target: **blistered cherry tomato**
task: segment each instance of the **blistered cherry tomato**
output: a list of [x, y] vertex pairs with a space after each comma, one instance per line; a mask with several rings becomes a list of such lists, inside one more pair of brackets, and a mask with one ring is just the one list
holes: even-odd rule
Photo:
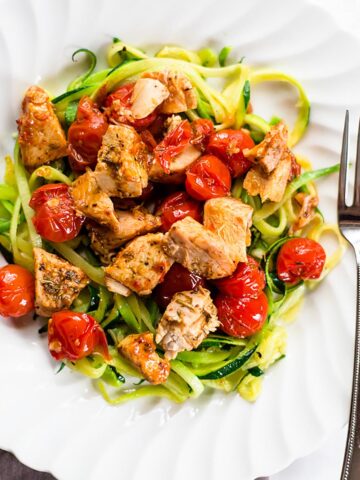
[[65, 360], [75, 361], [85, 357], [94, 353], [100, 353], [105, 359], [109, 359], [109, 355], [107, 342], [105, 334], [98, 322], [92, 317], [84, 313], [78, 313], [64, 310], [53, 314], [48, 325], [48, 344], [51, 355], [57, 360]]
[[35, 214], [32, 220], [38, 234], [47, 240], [54, 242], [63, 242], [75, 238], [78, 234], [85, 220], [84, 216], [78, 214], [75, 209], [74, 204], [67, 185], [59, 183], [57, 184], [48, 184], [41, 187], [34, 192], [29, 203], [30, 207], [35, 210]]
[[174, 294], [178, 292], [192, 290], [200, 286], [205, 287], [205, 281], [199, 276], [191, 272], [178, 263], [174, 263], [164, 278], [163, 282], [156, 287], [155, 296], [156, 301], [161, 308], [165, 309], [170, 302]]
[[223, 294], [232, 296], [249, 297], [256, 298], [262, 291], [265, 287], [265, 275], [263, 270], [261, 270], [259, 263], [251, 257], [248, 257], [248, 263], [239, 263], [235, 272], [231, 276], [217, 280], [214, 282], [216, 286]]
[[243, 130], [237, 130], [227, 129], [213, 133], [210, 137], [207, 147], [207, 152], [215, 155], [221, 159], [228, 167], [233, 177], [237, 177], [246, 173], [250, 168], [252, 164], [249, 160], [244, 157], [243, 150], [248, 148], [250, 149], [255, 145], [250, 135]]
[[131, 114], [131, 100], [135, 84], [134, 82], [123, 85], [107, 96], [104, 105], [107, 109], [109, 118], [115, 123], [125, 123], [131, 125], [140, 130], [145, 129], [154, 122], [157, 117], [156, 111], [152, 112], [146, 117], [142, 119], [134, 119]]
[[158, 212], [161, 216], [163, 231], [168, 231], [173, 223], [186, 217], [189, 216], [200, 222], [202, 218], [202, 207], [200, 203], [192, 198], [185, 192], [177, 192], [167, 196], [160, 206]]
[[200, 146], [202, 150], [205, 150], [211, 135], [214, 131], [214, 125], [212, 121], [208, 119], [197, 119], [191, 123], [192, 131], [193, 129], [193, 134], [191, 144]]
[[33, 310], [34, 306], [35, 287], [33, 275], [27, 270], [19, 265], [11, 264], [0, 268], [0, 315], [4, 316], [17, 317], [23, 316]]
[[163, 139], [154, 149], [155, 157], [166, 173], [170, 173], [169, 167], [171, 160], [180, 154], [189, 143], [191, 139], [192, 135], [192, 129], [190, 124], [188, 120], [183, 120], [172, 130], [168, 133], [166, 135]]
[[72, 169], [76, 171], [84, 171], [87, 167], [91, 167], [95, 165], [97, 160], [97, 155], [102, 143], [102, 138], [107, 131], [108, 125], [104, 115], [100, 111], [94, 103], [89, 97], [83, 97], [80, 101], [78, 106], [76, 119], [71, 125], [68, 132], [69, 152], [69, 158]]
[[226, 196], [230, 194], [231, 180], [231, 176], [229, 170], [223, 162], [213, 155], [205, 155], [201, 157], [190, 166], [186, 173], [186, 180], [185, 184], [186, 190], [193, 198], [204, 201], [212, 198]]
[[318, 242], [308, 238], [294, 238], [287, 241], [280, 249], [277, 260], [277, 272], [278, 278], [284, 282], [294, 284], [301, 280], [316, 279], [320, 277], [324, 267], [326, 256], [324, 249]]
[[244, 338], [254, 334], [261, 330], [266, 320], [268, 311], [268, 299], [262, 291], [257, 298], [247, 297], [238, 297], [230, 296], [219, 293], [215, 299], [215, 304], [218, 311], [218, 316], [221, 323], [220, 328], [229, 335]]

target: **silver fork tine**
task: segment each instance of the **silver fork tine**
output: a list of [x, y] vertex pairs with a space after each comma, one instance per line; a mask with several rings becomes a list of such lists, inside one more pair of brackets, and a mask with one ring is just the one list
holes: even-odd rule
[[354, 194], [354, 206], [360, 207], [360, 119], [359, 121], [358, 134], [357, 141], [357, 145], [356, 166], [355, 175]]
[[349, 131], [349, 111], [347, 110], [346, 112], [342, 146], [339, 179], [338, 205], [338, 208], [342, 209], [346, 206], [345, 201], [347, 189], [347, 182], [348, 160], [348, 153]]

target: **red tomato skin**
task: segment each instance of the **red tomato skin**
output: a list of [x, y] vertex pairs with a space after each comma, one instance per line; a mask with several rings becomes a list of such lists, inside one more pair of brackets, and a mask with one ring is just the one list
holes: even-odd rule
[[170, 302], [174, 294], [183, 291], [193, 290], [199, 286], [205, 287], [207, 282], [201, 277], [192, 273], [180, 264], [174, 263], [165, 276], [163, 282], [156, 287], [155, 296], [156, 301], [161, 308], [165, 309]]
[[169, 167], [171, 160], [181, 153], [187, 145], [189, 145], [192, 135], [192, 129], [189, 120], [183, 120], [178, 124], [176, 128], [167, 133], [163, 139], [154, 149], [155, 158], [159, 163], [162, 167], [166, 173], [170, 173]]
[[173, 223], [189, 216], [200, 222], [202, 219], [202, 205], [191, 197], [185, 192], [175, 192], [164, 199], [164, 200], [160, 206], [157, 213], [161, 215], [162, 229], [165, 232], [169, 230]]
[[186, 173], [185, 187], [188, 194], [195, 199], [201, 201], [205, 201], [211, 198], [221, 197], [229, 195], [231, 184], [231, 176], [229, 170], [223, 162], [214, 155], [205, 155], [201, 157], [190, 166]]
[[326, 254], [322, 246], [317, 242], [311, 239], [305, 238], [292, 238], [285, 243], [280, 250], [277, 259], [277, 274], [279, 279], [286, 283], [294, 284], [301, 280], [317, 279], [320, 277], [323, 270], [326, 259]]
[[207, 152], [217, 156], [227, 165], [233, 177], [238, 177], [245, 174], [249, 170], [253, 163], [244, 157], [243, 150], [248, 148], [251, 149], [255, 144], [250, 135], [242, 130], [225, 129], [218, 132], [213, 133], [210, 137], [207, 147]]
[[97, 321], [92, 317], [84, 313], [78, 313], [64, 310], [53, 314], [48, 325], [48, 343], [50, 354], [57, 360], [65, 360], [75, 361], [85, 357], [94, 353], [100, 353], [106, 360], [110, 359], [106, 337], [103, 330]]
[[35, 287], [33, 275], [27, 269], [15, 264], [11, 264], [0, 268], [0, 315], [17, 318], [27, 314], [32, 311], [34, 307]]
[[197, 119], [191, 123], [191, 125], [193, 132], [191, 143], [194, 145], [200, 146], [203, 152], [205, 150], [208, 144], [210, 136], [214, 131], [214, 126], [213, 122], [209, 119]]
[[76, 120], [71, 125], [68, 131], [69, 153], [69, 160], [72, 169], [76, 171], [85, 171], [86, 167], [94, 167], [97, 161], [97, 155], [102, 143], [102, 138], [108, 129], [108, 124], [103, 114], [89, 97], [83, 97], [80, 101], [78, 107]]
[[257, 298], [264, 288], [266, 284], [265, 279], [265, 273], [260, 269], [260, 265], [256, 260], [249, 256], [247, 263], [239, 263], [235, 272], [231, 276], [214, 281], [216, 287], [225, 295], [254, 298]]
[[268, 312], [268, 301], [264, 292], [261, 292], [257, 298], [245, 297], [238, 297], [230, 296], [219, 293], [215, 299], [215, 305], [218, 311], [218, 316], [221, 323], [220, 329], [231, 336], [245, 338], [254, 334], [261, 330], [266, 320]]
[[153, 123], [157, 117], [157, 113], [156, 110], [143, 119], [136, 119], [132, 118], [130, 110], [131, 108], [131, 99], [135, 84], [135, 81], [121, 86], [107, 96], [103, 105], [108, 109], [110, 119], [115, 123], [124, 123], [131, 125], [140, 130], [145, 129]]
[[84, 216], [78, 214], [75, 209], [73, 201], [70, 195], [68, 186], [64, 184], [48, 184], [41, 187], [34, 192], [28, 205], [35, 210], [35, 214], [32, 220], [38, 234], [47, 240], [54, 242], [61, 242], [73, 239], [78, 235], [85, 220]]

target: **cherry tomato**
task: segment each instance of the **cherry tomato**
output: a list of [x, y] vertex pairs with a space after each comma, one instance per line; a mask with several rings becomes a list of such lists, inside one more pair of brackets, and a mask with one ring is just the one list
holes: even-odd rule
[[27, 270], [19, 265], [11, 264], [0, 268], [0, 315], [14, 317], [19, 317], [24, 315], [33, 310], [34, 306], [35, 288], [33, 275]]
[[265, 287], [265, 275], [257, 261], [251, 257], [248, 257], [248, 263], [239, 263], [235, 272], [231, 276], [218, 280], [214, 282], [216, 286], [223, 294], [233, 296], [246, 297], [250, 297], [254, 298], [258, 297], [261, 292]]
[[301, 280], [316, 279], [320, 277], [326, 260], [326, 255], [322, 246], [317, 242], [311, 239], [305, 238], [294, 238], [287, 241], [280, 249], [277, 260], [277, 272], [278, 278], [284, 282], [294, 284]]
[[181, 153], [184, 149], [189, 143], [191, 139], [192, 135], [192, 131], [191, 126], [188, 120], [184, 120], [179, 123], [177, 127], [170, 131], [158, 145], [154, 148], [155, 157], [166, 173], [170, 173], [169, 166], [171, 160]]
[[186, 180], [185, 184], [186, 190], [193, 198], [204, 201], [213, 198], [229, 195], [231, 184], [231, 176], [229, 170], [224, 163], [215, 156], [211, 155], [204, 155], [190, 166], [186, 173]]
[[161, 214], [162, 226], [162, 230], [166, 232], [170, 229], [171, 225], [177, 221], [189, 216], [200, 222], [202, 219], [202, 207], [200, 203], [193, 199], [185, 192], [177, 192], [170, 195], [163, 201], [158, 210], [158, 214]]
[[193, 132], [193, 136], [191, 142], [194, 145], [199, 145], [204, 151], [209, 141], [210, 136], [214, 131], [214, 126], [212, 121], [208, 119], [198, 119], [193, 121], [191, 125]]
[[237, 177], [246, 173], [250, 168], [253, 163], [244, 157], [243, 150], [247, 148], [251, 149], [255, 144], [249, 134], [242, 130], [235, 130], [228, 129], [213, 133], [210, 137], [207, 148], [207, 152], [215, 155], [221, 159], [228, 167], [233, 177]]
[[174, 263], [164, 278], [163, 282], [156, 287], [155, 296], [156, 301], [161, 308], [165, 309], [170, 302], [175, 293], [183, 291], [192, 290], [200, 286], [205, 287], [205, 281], [199, 276], [191, 272], [178, 263]]
[[89, 97], [83, 97], [80, 101], [78, 107], [76, 120], [71, 125], [68, 132], [69, 152], [69, 159], [72, 169], [76, 171], [84, 171], [88, 166], [92, 167], [96, 164], [98, 152], [101, 146], [103, 136], [108, 128], [108, 124], [104, 116]]
[[100, 353], [106, 360], [110, 359], [109, 355], [107, 342], [105, 334], [98, 322], [92, 317], [84, 313], [78, 313], [64, 310], [53, 314], [48, 325], [48, 344], [51, 355], [57, 360], [61, 360], [66, 359], [72, 361], [78, 360], [94, 353]]
[[124, 85], [123, 85], [107, 96], [107, 97], [104, 103], [105, 108], [107, 108], [110, 119], [116, 123], [125, 123], [133, 126], [138, 129], [146, 129], [150, 124], [154, 122], [157, 117], [156, 111], [152, 112], [146, 117], [142, 119], [133, 119], [131, 113], [131, 100], [135, 84], [136, 83], [129, 83]]
[[214, 302], [218, 311], [218, 316], [221, 323], [220, 328], [229, 335], [244, 338], [254, 334], [260, 331], [266, 320], [268, 311], [268, 299], [262, 291], [257, 298], [245, 297], [237, 297], [225, 295], [221, 293], [217, 295]]
[[32, 220], [38, 234], [47, 240], [54, 242], [63, 242], [75, 238], [78, 234], [85, 220], [85, 217], [77, 213], [75, 209], [74, 204], [67, 185], [59, 183], [60, 184], [48, 184], [41, 187], [34, 192], [29, 203], [30, 207], [35, 210], [35, 214]]

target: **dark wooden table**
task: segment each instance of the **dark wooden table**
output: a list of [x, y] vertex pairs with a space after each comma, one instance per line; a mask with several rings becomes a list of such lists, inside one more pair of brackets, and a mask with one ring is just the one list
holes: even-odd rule
[[[0, 480], [56, 480], [51, 474], [39, 472], [27, 467], [18, 461], [11, 453], [1, 450], [0, 451]], [[264, 477], [256, 480], [270, 480]]]

